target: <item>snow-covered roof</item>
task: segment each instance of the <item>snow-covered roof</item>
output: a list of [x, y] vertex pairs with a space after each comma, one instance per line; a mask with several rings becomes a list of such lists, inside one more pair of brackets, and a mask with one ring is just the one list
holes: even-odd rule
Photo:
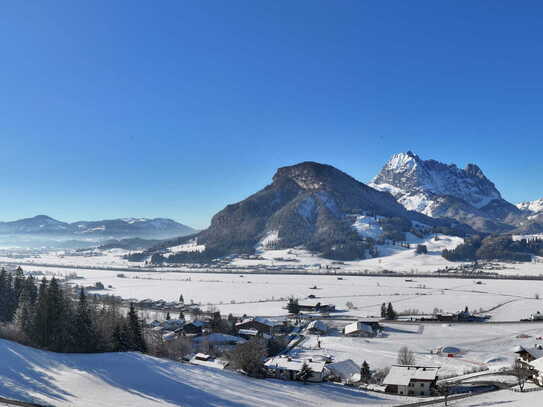
[[529, 363], [532, 366], [542, 375], [543, 375], [543, 357], [541, 357]]
[[328, 330], [328, 326], [323, 322], [319, 320], [313, 320], [307, 327], [307, 329], [311, 329], [318, 330], [322, 332], [327, 332]]
[[322, 372], [325, 366], [325, 361], [315, 361], [311, 359], [295, 359], [283, 355], [276, 357], [272, 358], [265, 362], [265, 366], [269, 368], [275, 369], [279, 369], [293, 371], [301, 371], [304, 361], [314, 372], [318, 373]]
[[344, 331], [346, 335], [360, 331], [366, 332], [367, 333], [372, 334], [374, 333], [373, 328], [369, 325], [365, 323], [357, 321], [345, 326]]
[[190, 363], [196, 365], [205, 366], [220, 369], [224, 369], [228, 364], [228, 362], [220, 359], [214, 359], [210, 357], [211, 356], [206, 354], [198, 353], [190, 359]]
[[360, 374], [360, 368], [351, 358], [346, 360], [325, 365], [327, 370], [328, 370], [336, 376], [340, 378], [344, 381], [349, 381], [353, 380], [355, 376]]
[[538, 347], [527, 348], [523, 348], [525, 347], [519, 345], [514, 348], [514, 353], [528, 352], [526, 353], [528, 353], [535, 359], [543, 358], [543, 349]]
[[213, 333], [203, 336], [199, 336], [193, 339], [193, 341], [198, 343], [203, 342], [208, 342], [213, 344], [234, 343], [244, 343], [247, 341], [240, 337], [219, 333]]
[[408, 365], [393, 365], [389, 373], [384, 380], [382, 384], [389, 385], [403, 385], [408, 386], [411, 380], [426, 381], [431, 381], [436, 380], [439, 367], [433, 367]]
[[248, 318], [236, 324], [237, 326], [240, 325], [253, 321], [272, 327], [281, 325], [281, 323], [279, 322], [270, 320], [266, 318], [260, 317], [255, 317], [253, 318]]
[[204, 321], [200, 320], [195, 320], [189, 323], [193, 325], [194, 326], [199, 327], [203, 327], [207, 325], [208, 324]]
[[169, 332], [169, 333], [163, 335], [162, 337], [164, 341], [170, 341], [176, 338], [177, 334], [173, 332]]

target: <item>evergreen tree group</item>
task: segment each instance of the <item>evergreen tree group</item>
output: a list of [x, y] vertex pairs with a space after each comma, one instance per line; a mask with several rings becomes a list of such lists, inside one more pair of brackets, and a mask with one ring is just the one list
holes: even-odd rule
[[66, 352], [89, 353], [107, 351], [146, 351], [142, 324], [132, 304], [126, 317], [121, 311], [118, 300], [113, 298], [93, 296], [89, 299], [83, 287], [74, 293], [72, 288], [64, 286], [54, 277], [49, 280], [44, 278], [38, 282], [30, 275], [26, 277], [20, 268], [13, 273], [7, 272], [4, 268], [0, 272], [0, 325], [9, 324], [14, 328], [19, 340], [32, 346], [57, 352]]

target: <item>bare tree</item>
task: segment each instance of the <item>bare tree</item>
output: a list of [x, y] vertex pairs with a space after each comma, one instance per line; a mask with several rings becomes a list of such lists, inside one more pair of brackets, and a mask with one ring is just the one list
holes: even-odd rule
[[192, 343], [189, 338], [182, 336], [175, 337], [165, 341], [162, 333], [152, 332], [148, 332], [146, 335], [146, 339], [148, 346], [148, 351], [151, 355], [176, 361], [180, 361], [186, 355], [190, 354], [192, 351]]
[[522, 393], [526, 382], [533, 374], [527, 366], [521, 361], [517, 359], [514, 362], [512, 366], [512, 371], [513, 375], [517, 377], [517, 382]]
[[373, 375], [372, 378], [374, 383], [378, 384], [382, 384], [382, 383], [390, 371], [390, 367], [384, 367], [386, 368], [377, 369]]
[[438, 394], [444, 397], [444, 405], [447, 406], [448, 404], [448, 400], [449, 396], [451, 393], [451, 384], [446, 382], [441, 382], [443, 383], [438, 384], [435, 389]]
[[398, 352], [397, 363], [401, 365], [414, 365], [415, 363], [415, 355], [407, 346], [403, 346]]
[[264, 369], [263, 362], [267, 355], [266, 345], [262, 339], [254, 338], [247, 342], [236, 346], [233, 351], [229, 352], [227, 356], [233, 367], [244, 372], [249, 376], [256, 377], [264, 377]]

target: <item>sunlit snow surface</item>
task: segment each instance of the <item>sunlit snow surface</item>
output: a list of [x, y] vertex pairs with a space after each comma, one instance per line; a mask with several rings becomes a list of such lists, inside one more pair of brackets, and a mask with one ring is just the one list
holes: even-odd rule
[[193, 407], [227, 407], [318, 406], [395, 405], [407, 402], [408, 398], [364, 392], [343, 386], [328, 384], [304, 385], [298, 382], [253, 379], [231, 372], [163, 360], [135, 353], [112, 353], [88, 355], [72, 354], [56, 354], [28, 348], [5, 340], [0, 340], [0, 396], [12, 399], [45, 403], [56, 406], [101, 407], [121, 406], [134, 407], [174, 406]]

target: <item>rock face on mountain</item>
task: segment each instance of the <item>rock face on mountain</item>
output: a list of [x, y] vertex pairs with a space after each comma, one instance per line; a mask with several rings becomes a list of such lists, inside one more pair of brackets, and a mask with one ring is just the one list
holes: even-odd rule
[[[216, 255], [239, 253], [253, 253], [256, 247], [279, 248], [289, 248], [301, 246], [330, 258], [343, 259], [363, 258], [371, 248], [368, 237], [376, 238], [389, 237], [398, 241], [403, 239], [402, 234], [412, 229], [414, 224], [429, 230], [433, 228], [448, 228], [460, 234], [473, 230], [453, 220], [436, 220], [416, 212], [408, 211], [389, 193], [376, 190], [358, 181], [332, 166], [311, 162], [304, 162], [299, 164], [278, 169], [271, 184], [243, 201], [228, 206], [214, 216], [209, 228], [197, 235], [197, 244], [206, 246], [206, 251]], [[179, 255], [180, 261], [189, 255]], [[367, 231], [371, 224], [374, 230]]]
[[189, 227], [176, 222], [170, 219], [160, 219], [133, 218], [93, 221], [83, 221], [71, 223], [62, 222], [45, 215], [39, 215], [34, 217], [22, 219], [10, 222], [0, 222], [0, 234], [7, 235], [39, 235], [62, 236], [72, 238], [83, 238], [90, 237], [94, 238], [105, 237], [145, 237], [168, 238], [190, 234], [196, 231]]
[[522, 211], [523, 218], [515, 232], [523, 234], [539, 234], [543, 233], [543, 198], [537, 200], [528, 202], [522, 202], [516, 206]]
[[479, 232], [500, 232], [513, 230], [522, 216], [521, 211], [512, 204], [504, 200], [494, 184], [487, 178], [479, 167], [474, 164], [468, 164], [464, 170], [453, 164], [444, 164], [434, 160], [423, 160], [411, 151], [394, 155], [375, 178], [370, 185], [378, 190], [390, 192], [406, 209], [416, 211], [435, 218], [445, 217], [452, 218], [469, 225]]

